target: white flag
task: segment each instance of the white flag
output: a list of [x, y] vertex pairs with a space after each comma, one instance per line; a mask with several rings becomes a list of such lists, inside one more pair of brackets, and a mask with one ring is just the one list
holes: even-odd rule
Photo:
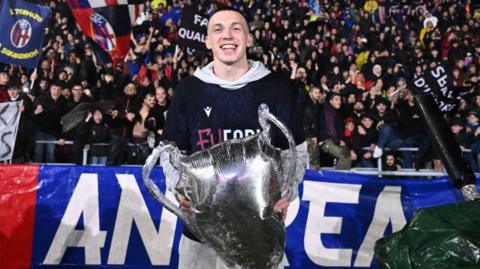
[[21, 112], [20, 109], [21, 102], [7, 102], [3, 103], [0, 103], [0, 161], [10, 160], [13, 155], [15, 141], [19, 122]]

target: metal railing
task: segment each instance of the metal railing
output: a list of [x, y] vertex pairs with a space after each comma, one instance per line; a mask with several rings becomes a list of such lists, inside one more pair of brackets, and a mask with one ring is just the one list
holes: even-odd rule
[[[368, 168], [358, 167], [352, 168], [348, 170], [336, 170], [332, 167], [321, 167], [321, 171], [335, 170], [335, 171], [347, 173], [354, 173], [358, 174], [383, 176], [414, 177], [432, 177], [447, 176], [446, 172], [438, 172], [431, 169], [422, 169], [418, 170], [406, 168], [402, 168], [397, 171], [382, 171], [382, 158], [377, 158], [377, 167]], [[90, 149], [91, 144], [86, 144], [82, 150], [82, 165], [88, 165], [88, 153]], [[388, 148], [384, 148], [384, 152], [393, 151], [401, 152], [402, 151], [408, 151], [415, 152], [419, 149], [415, 147], [403, 147], [395, 150], [392, 150]], [[39, 140], [35, 143], [42, 144], [52, 144], [61, 145], [58, 141]], [[109, 143], [96, 143], [91, 145], [104, 146], [109, 146]], [[75, 142], [66, 140], [63, 145], [73, 145]], [[129, 143], [125, 144], [130, 147], [136, 146], [134, 145], [136, 144]], [[470, 149], [465, 149], [464, 152], [470, 152]], [[363, 150], [367, 150], [370, 148], [367, 147]], [[309, 164], [307, 160], [307, 169]], [[69, 163], [65, 164], [68, 165]]]

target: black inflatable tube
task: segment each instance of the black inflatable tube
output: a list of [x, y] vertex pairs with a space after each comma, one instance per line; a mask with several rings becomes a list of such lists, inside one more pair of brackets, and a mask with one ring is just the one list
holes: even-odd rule
[[461, 150], [452, 133], [442, 113], [438, 108], [433, 97], [429, 94], [415, 94], [415, 101], [421, 114], [421, 117], [426, 125], [427, 131], [431, 139], [433, 146], [440, 157], [454, 186], [459, 189], [466, 185], [475, 184], [476, 178], [472, 170], [462, 157]]

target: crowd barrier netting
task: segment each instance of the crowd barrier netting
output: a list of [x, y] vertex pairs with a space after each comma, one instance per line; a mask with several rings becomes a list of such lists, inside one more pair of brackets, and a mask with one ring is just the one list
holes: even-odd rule
[[[148, 193], [141, 180], [141, 167], [125, 167], [6, 165], [0, 167], [0, 260], [4, 268], [178, 268], [178, 245], [181, 235], [181, 224], [175, 216], [161, 207]], [[290, 206], [286, 222], [287, 228], [286, 254], [280, 268], [378, 268], [372, 250], [376, 240], [402, 228], [411, 217], [415, 209], [456, 202], [462, 200], [461, 193], [454, 189], [447, 178], [425, 179], [391, 179], [332, 171], [317, 172], [309, 170], [299, 188], [299, 197]], [[164, 190], [164, 177], [159, 167], [152, 173], [152, 177]]]

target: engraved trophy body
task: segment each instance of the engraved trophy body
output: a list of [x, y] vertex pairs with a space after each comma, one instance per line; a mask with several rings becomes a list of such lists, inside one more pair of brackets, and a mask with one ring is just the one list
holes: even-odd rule
[[[263, 131], [257, 134], [241, 139], [232, 139], [195, 153], [187, 157], [181, 158], [178, 149], [174, 144], [161, 142], [153, 151], [147, 160], [142, 173], [143, 179], [152, 196], [166, 208], [182, 219], [184, 223], [198, 238], [212, 247], [228, 266], [234, 268], [276, 268], [283, 258], [285, 239], [285, 226], [278, 212], [274, 212], [274, 204], [283, 197], [290, 198], [292, 189], [297, 186], [294, 182], [294, 174], [296, 166], [296, 154], [294, 138], [287, 127], [268, 111], [259, 110], [259, 121]], [[169, 153], [172, 165], [180, 171], [180, 178], [175, 189], [190, 200], [192, 208], [189, 212], [183, 211], [164, 196], [149, 176], [159, 157], [164, 152]], [[289, 160], [281, 160], [281, 151], [270, 144], [270, 126], [268, 121], [272, 122], [284, 133], [289, 143]]]

